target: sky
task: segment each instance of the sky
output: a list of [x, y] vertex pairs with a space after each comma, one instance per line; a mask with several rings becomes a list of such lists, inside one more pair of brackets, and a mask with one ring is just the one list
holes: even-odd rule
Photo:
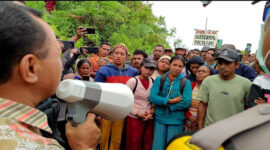
[[[206, 18], [208, 18], [207, 25], [207, 30], [218, 30], [218, 39], [222, 39], [224, 44], [234, 44], [238, 50], [245, 50], [247, 43], [252, 43], [251, 50], [254, 54], [257, 49], [260, 35], [260, 27], [261, 29], [263, 11], [265, 2], [259, 2], [253, 6], [250, 1], [215, 1], [211, 2], [207, 7], [203, 7], [201, 1], [153, 1], [149, 1], [147, 2], [153, 4], [152, 9], [154, 15], [158, 17], [161, 16], [165, 17], [166, 24], [168, 29], [175, 27], [176, 29], [176, 38], [182, 39], [183, 44], [189, 49], [199, 48], [200, 49], [203, 47], [201, 46], [192, 45], [195, 32], [194, 28], [195, 29], [205, 29], [206, 23]], [[173, 43], [174, 39], [169, 39], [170, 45], [173, 49]]]

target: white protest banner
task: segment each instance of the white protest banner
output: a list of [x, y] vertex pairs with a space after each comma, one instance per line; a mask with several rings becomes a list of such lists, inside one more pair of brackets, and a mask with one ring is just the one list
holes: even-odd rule
[[204, 46], [212, 47], [216, 47], [216, 45], [218, 38], [218, 31], [216, 30], [203, 30], [195, 29], [195, 34], [194, 38], [193, 45]]

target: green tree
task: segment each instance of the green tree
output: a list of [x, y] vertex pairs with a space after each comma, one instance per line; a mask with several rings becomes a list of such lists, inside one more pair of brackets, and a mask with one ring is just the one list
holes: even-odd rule
[[149, 55], [156, 44], [161, 44], [169, 48], [168, 39], [171, 37], [175, 37], [176, 29], [174, 28], [169, 31], [166, 26], [165, 17], [157, 17], [153, 15], [151, 4], [144, 4], [140, 1], [57, 1], [56, 10], [50, 13], [46, 12], [44, 1], [26, 1], [27, 6], [40, 10], [43, 14], [43, 19], [51, 25], [56, 35], [62, 39], [67, 40], [76, 34], [76, 29], [78, 26], [87, 27], [92, 27], [96, 28], [96, 34], [86, 36], [77, 42], [75, 46], [79, 47], [83, 45], [92, 45], [90, 46], [98, 45], [104, 41], [109, 42], [113, 45], [120, 43], [127, 45], [131, 54], [136, 49], [144, 49]]

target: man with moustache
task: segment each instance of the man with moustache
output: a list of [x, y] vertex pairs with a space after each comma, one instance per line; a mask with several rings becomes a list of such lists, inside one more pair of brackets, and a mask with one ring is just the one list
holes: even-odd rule
[[[115, 45], [112, 51], [112, 57], [113, 63], [102, 66], [97, 72], [95, 78], [95, 82], [117, 83], [119, 83], [126, 84], [126, 83], [129, 79], [138, 75], [138, 71], [134, 68], [126, 64], [125, 63], [128, 57], [128, 53], [129, 51], [127, 46], [123, 44], [119, 44]], [[102, 131], [101, 142], [100, 146], [102, 150], [119, 150], [121, 145], [122, 134], [124, 127], [124, 119], [115, 121], [111, 121], [104, 119], [102, 119], [102, 123], [101, 130]], [[114, 99], [112, 99], [113, 103]]]
[[144, 59], [148, 57], [148, 55], [142, 50], [137, 49], [137, 50], [134, 51], [133, 54], [131, 61], [131, 65], [132, 67], [137, 69], [139, 71], [141, 66], [141, 62], [142, 63]]
[[149, 58], [152, 59], [157, 63], [158, 63], [158, 61], [164, 54], [164, 46], [162, 45], [156, 45], [153, 51], [153, 55], [150, 55]]

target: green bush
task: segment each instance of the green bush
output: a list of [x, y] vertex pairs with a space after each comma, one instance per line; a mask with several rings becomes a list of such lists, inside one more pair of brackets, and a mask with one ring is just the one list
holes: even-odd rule
[[118, 43], [123, 43], [127, 45], [131, 54], [132, 54], [135, 49], [141, 49], [146, 51], [146, 53], [151, 54], [153, 49], [156, 44], [161, 44], [168, 48], [169, 46], [167, 39], [174, 36], [175, 32], [175, 29], [168, 31], [166, 27], [165, 18], [163, 17], [155, 17], [152, 12], [152, 4], [143, 4], [143, 2], [137, 1], [57, 1], [56, 6], [56, 10], [51, 12], [51, 14], [46, 11], [45, 4], [43, 1], [26, 1], [27, 6], [40, 10], [43, 14], [43, 19], [51, 25], [56, 35], [66, 41], [76, 34], [76, 29], [78, 26], [87, 27], [92, 27], [96, 28], [96, 35], [88, 35], [76, 43], [75, 47], [79, 47], [83, 45], [98, 45], [103, 41], [110, 42], [112, 46]]

